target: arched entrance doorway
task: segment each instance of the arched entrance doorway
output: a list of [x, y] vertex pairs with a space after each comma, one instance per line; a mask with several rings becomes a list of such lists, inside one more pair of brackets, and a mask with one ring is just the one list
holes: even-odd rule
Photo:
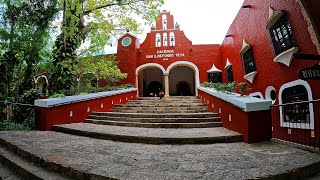
[[48, 95], [48, 80], [46, 76], [42, 75], [40, 76], [35, 80], [36, 85], [36, 89], [37, 87], [39, 91], [40, 91], [41, 95]]
[[195, 71], [191, 68], [187, 66], [179, 65], [181, 66], [177, 66], [171, 69], [169, 73], [169, 88], [170, 96], [193, 96], [197, 93], [194, 92], [196, 91], [195, 86]]
[[191, 87], [189, 83], [185, 81], [180, 81], [177, 85], [176, 90], [177, 88], [177, 95], [180, 96], [192, 96], [191, 89]]
[[157, 67], [146, 67], [146, 68], [138, 72], [138, 82], [139, 96], [142, 97], [147, 97], [154, 96], [156, 93], [158, 97], [158, 95], [161, 89], [162, 91], [164, 86], [164, 82], [163, 71]]
[[149, 84], [147, 88], [147, 95], [149, 96], [153, 96], [157, 95], [158, 97], [160, 90], [164, 89], [163, 88], [163, 84], [158, 81], [153, 81], [150, 83]]

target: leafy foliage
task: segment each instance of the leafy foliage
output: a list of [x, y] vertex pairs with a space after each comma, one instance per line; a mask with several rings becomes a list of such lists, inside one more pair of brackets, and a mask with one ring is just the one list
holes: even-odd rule
[[93, 78], [101, 80], [101, 78], [105, 80], [107, 85], [114, 85], [122, 79], [126, 78], [127, 74], [121, 72], [119, 68], [117, 67], [117, 63], [118, 62], [114, 61], [115, 57], [114, 55], [103, 55], [101, 56], [95, 56], [93, 57], [91, 56], [84, 58], [79, 59], [79, 67], [77, 68], [75, 73], [78, 74], [79, 80], [80, 80], [80, 84], [83, 86], [82, 84], [87, 84], [91, 83], [91, 81], [87, 82], [86, 83], [82, 81], [88, 73], [94, 76]]
[[222, 83], [218, 83], [204, 82], [201, 86], [209, 88], [213, 88], [218, 91], [230, 93], [235, 93], [238, 88], [241, 95], [242, 97], [246, 92], [250, 92], [252, 90], [249, 87], [248, 83], [244, 82], [238, 83], [234, 82]]
[[[34, 99], [39, 97], [39, 93], [33, 89], [34, 85], [34, 82], [33, 78], [38, 71], [37, 64], [47, 58], [49, 48], [47, 45], [50, 39], [49, 30], [49, 26], [57, 10], [56, 8], [57, 0], [23, 0], [7, 0], [3, 1], [0, 1], [0, 77], [0, 86], [5, 90], [0, 92], [0, 101], [6, 101], [24, 103], [33, 103]], [[34, 115], [33, 110], [22, 106], [14, 105], [14, 111], [13, 124], [17, 122], [22, 123], [31, 128]], [[4, 104], [1, 104], [0, 121], [4, 121], [5, 117], [3, 112]]]
[[[110, 38], [118, 34], [121, 34], [128, 30], [135, 32], [139, 31], [139, 20], [145, 19], [148, 22], [154, 21], [159, 11], [158, 7], [163, 4], [163, 0], [106, 0], [102, 1], [98, 0], [60, 0], [59, 5], [63, 13], [61, 28], [61, 33], [56, 40], [53, 60], [53, 64], [55, 68], [50, 79], [52, 92], [55, 92], [59, 90], [69, 90], [74, 86], [77, 73], [89, 72], [86, 68], [77, 61], [77, 54], [86, 56], [102, 51], [105, 45], [109, 43]], [[99, 76], [104, 77], [108, 76], [111, 81], [109, 82], [115, 82], [125, 76], [110, 61], [102, 67], [107, 68], [103, 71], [99, 70]], [[87, 48], [79, 49], [81, 44], [85, 41], [91, 43]], [[97, 67], [101, 66], [100, 61], [96, 59]], [[89, 70], [96, 73], [96, 69], [92, 67]], [[76, 69], [78, 66], [84, 70]]]
[[73, 88], [69, 90], [61, 90], [55, 93], [51, 96], [48, 98], [62, 98], [66, 96], [77, 95], [102, 92], [115, 90], [126, 89], [133, 87], [134, 87], [133, 85], [129, 84], [125, 84], [123, 85], [118, 86], [114, 86], [96, 87], [88, 87], [80, 89], [77, 89]]

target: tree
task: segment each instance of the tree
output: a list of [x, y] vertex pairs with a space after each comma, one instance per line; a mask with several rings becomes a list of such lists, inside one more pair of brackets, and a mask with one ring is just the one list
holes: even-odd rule
[[[59, 5], [63, 12], [61, 29], [61, 33], [57, 38], [55, 45], [53, 60], [53, 65], [56, 67], [51, 77], [51, 83], [50, 87], [53, 92], [58, 90], [69, 89], [73, 86], [76, 78], [76, 74], [74, 74], [78, 65], [77, 53], [80, 54], [87, 54], [93, 52], [101, 51], [108, 42], [112, 36], [122, 33], [128, 30], [135, 32], [139, 31], [140, 20], [144, 19], [146, 23], [151, 23], [156, 17], [158, 13], [158, 7], [163, 4], [163, 0], [106, 0], [102, 1], [98, 0], [61, 0]], [[89, 42], [90, 46], [80, 52], [76, 52], [84, 41]]]
[[106, 56], [107, 55], [102, 55], [100, 56], [95, 56], [93, 57], [91, 56], [84, 58], [79, 59], [79, 65], [75, 73], [76, 74], [80, 77], [85, 74], [90, 73], [95, 74], [96, 78], [101, 80], [101, 79], [105, 80], [106, 85], [114, 85], [122, 79], [126, 78], [128, 74], [124, 73], [121, 73], [120, 69], [117, 66], [117, 62], [113, 60], [115, 59], [114, 55], [110, 55]]
[[5, 96], [10, 97], [16, 87], [19, 94], [23, 93], [24, 90], [32, 89], [33, 85], [33, 77], [37, 71], [36, 66], [43, 58], [44, 50], [49, 38], [49, 25], [57, 11], [56, 6], [56, 0], [50, 0], [46, 1], [40, 0], [27, 1], [17, 0], [6, 0], [0, 2], [1, 10], [0, 37], [0, 45], [2, 53], [0, 59], [0, 70], [2, 79], [0, 81], [1, 86], [6, 88], [6, 92]]
[[[37, 91], [33, 91], [34, 83], [33, 77], [37, 72], [37, 64], [43, 60], [47, 51], [46, 46], [49, 39], [49, 29], [50, 23], [53, 19], [57, 11], [57, 0], [29, 0], [1, 0], [0, 3], [0, 75], [0, 86], [5, 90], [0, 92], [0, 101], [8, 100], [14, 102], [33, 103], [34, 95]], [[18, 114], [15, 120], [19, 121], [24, 119], [24, 113]]]

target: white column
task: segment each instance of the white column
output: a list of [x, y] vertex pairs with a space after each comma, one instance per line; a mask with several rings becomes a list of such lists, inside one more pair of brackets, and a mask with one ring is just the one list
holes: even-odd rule
[[137, 93], [137, 97], [139, 97], [139, 90], [140, 86], [139, 88], [139, 82], [138, 75], [136, 75], [136, 81]]
[[169, 93], [169, 74], [164, 74], [165, 89], [165, 97], [169, 97], [170, 96]]

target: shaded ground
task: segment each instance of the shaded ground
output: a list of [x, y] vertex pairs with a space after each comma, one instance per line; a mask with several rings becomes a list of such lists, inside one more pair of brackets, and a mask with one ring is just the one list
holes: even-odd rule
[[21, 180], [24, 178], [21, 178], [13, 172], [7, 167], [4, 164], [0, 163], [0, 179], [5, 180]]
[[124, 179], [232, 179], [242, 179], [264, 177], [277, 174], [281, 174], [291, 170], [309, 165], [320, 161], [320, 155], [273, 142], [269, 142], [256, 144], [234, 143], [203, 145], [149, 145], [133, 143], [125, 143], [102, 140], [76, 136], [55, 132], [45, 132], [33, 131], [31, 132], [0, 132], [0, 139], [10, 142], [21, 149], [32, 153], [46, 161], [50, 161], [61, 164], [65, 167], [72, 167], [79, 170], [95, 174]]

